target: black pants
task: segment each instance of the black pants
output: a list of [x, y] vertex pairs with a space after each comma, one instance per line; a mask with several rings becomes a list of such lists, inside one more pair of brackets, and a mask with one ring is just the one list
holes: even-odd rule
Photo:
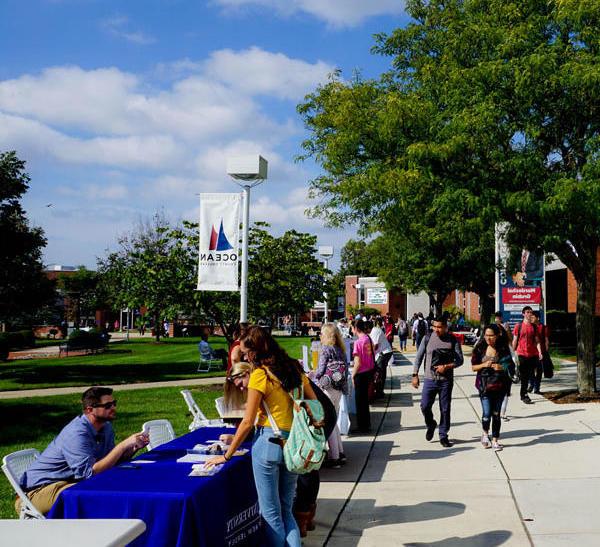
[[376, 364], [377, 374], [377, 382], [375, 386], [376, 394], [379, 396], [383, 396], [384, 387], [387, 375], [387, 367], [389, 362], [393, 355], [393, 352], [390, 352], [386, 354], [381, 354], [377, 360]]
[[370, 419], [369, 396], [369, 385], [372, 380], [373, 374], [373, 370], [362, 373], [357, 373], [354, 377], [355, 397], [356, 405], [357, 427], [360, 432], [367, 432], [371, 426]]
[[533, 357], [526, 357], [519, 355], [519, 367], [521, 383], [520, 391], [520, 395], [521, 399], [527, 396], [527, 392], [530, 379], [537, 365], [539, 360], [537, 356]]
[[297, 485], [296, 498], [294, 504], [294, 512], [308, 512], [311, 510], [311, 506], [316, 503], [320, 486], [320, 478], [318, 470], [314, 470], [308, 473], [299, 475]]

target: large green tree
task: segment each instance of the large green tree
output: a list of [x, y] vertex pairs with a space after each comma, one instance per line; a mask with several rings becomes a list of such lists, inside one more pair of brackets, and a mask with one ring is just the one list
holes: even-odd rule
[[131, 233], [120, 237], [118, 241], [119, 249], [98, 261], [101, 284], [109, 302], [114, 309], [145, 307], [154, 321], [156, 341], [160, 340], [162, 320], [174, 318], [191, 295], [195, 266], [189, 242], [183, 235], [183, 226], [172, 227], [162, 213], [156, 213], [150, 221], [140, 221], [137, 226]]
[[42, 252], [47, 243], [41, 228], [30, 226], [20, 201], [29, 188], [30, 178], [25, 169], [25, 162], [19, 159], [14, 151], [0, 153], [0, 231], [2, 242], [0, 246], [0, 322], [7, 326], [31, 323], [37, 311], [52, 303], [56, 296], [53, 283], [43, 273]]
[[97, 272], [88, 269], [81, 264], [73, 274], [64, 274], [58, 277], [57, 286], [61, 293], [68, 297], [70, 305], [70, 319], [74, 320], [76, 325], [80, 326], [80, 320], [82, 315], [87, 316], [94, 315], [96, 310], [102, 308], [104, 304], [103, 299], [99, 285], [99, 276]]
[[278, 315], [303, 313], [314, 305], [315, 300], [321, 300], [323, 295], [325, 269], [316, 256], [316, 236], [291, 230], [287, 231], [280, 237], [273, 236], [267, 229], [269, 224], [260, 222], [251, 227], [249, 239], [249, 273], [248, 282], [249, 288], [248, 301], [249, 315], [255, 320], [269, 317], [274, 325]]
[[[572, 271], [577, 282], [578, 386], [584, 395], [595, 391], [595, 341], [593, 325], [596, 291], [596, 266], [600, 236], [599, 132], [600, 80], [600, 3], [587, 0], [408, 0], [405, 7], [414, 20], [405, 28], [377, 37], [376, 52], [392, 57], [392, 70], [376, 82], [332, 82], [308, 98], [300, 108], [313, 135], [305, 145], [307, 155], [314, 155], [325, 167], [325, 175], [313, 183], [316, 192], [332, 198], [324, 205], [371, 214], [377, 228], [404, 207], [402, 189], [431, 184], [431, 204], [422, 211], [436, 211], [443, 232], [451, 198], [459, 212], [459, 228], [475, 226], [477, 236], [501, 219], [510, 222], [509, 240], [513, 245], [555, 253]], [[472, 238], [464, 237], [462, 247], [471, 247], [473, 269], [486, 262], [475, 250]], [[365, 195], [375, 201], [370, 210], [361, 205]], [[343, 104], [343, 108], [322, 108], [330, 103]]]

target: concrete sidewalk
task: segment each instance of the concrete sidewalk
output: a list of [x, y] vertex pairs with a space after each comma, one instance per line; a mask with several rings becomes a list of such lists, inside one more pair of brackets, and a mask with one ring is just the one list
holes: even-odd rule
[[[391, 368], [391, 395], [388, 401], [373, 408], [380, 429], [374, 437], [350, 437], [343, 443], [349, 464], [340, 470], [323, 469], [316, 522], [318, 526], [305, 540], [305, 546], [325, 545], [349, 547], [391, 545], [452, 547], [457, 546], [600, 546], [600, 468], [597, 457], [600, 447], [600, 404], [557, 405], [540, 396], [533, 396], [534, 405], [521, 404], [516, 385], [507, 410], [511, 420], [502, 424], [501, 440], [505, 448], [497, 453], [480, 445], [480, 405], [468, 359], [457, 372], [453, 397], [451, 438], [456, 444], [450, 449], [441, 448], [436, 434], [433, 441], [427, 443], [420, 407], [420, 391], [411, 387], [412, 358], [399, 357]], [[553, 380], [544, 380], [542, 391], [572, 386], [575, 366], [566, 362]]]

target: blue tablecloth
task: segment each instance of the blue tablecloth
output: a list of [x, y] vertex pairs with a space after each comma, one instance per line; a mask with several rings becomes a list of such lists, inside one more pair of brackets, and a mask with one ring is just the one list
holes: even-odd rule
[[[176, 459], [186, 454], [186, 450], [209, 439], [217, 439], [221, 433], [232, 431], [221, 428], [202, 428], [138, 456], [139, 459], [153, 460], [157, 463], [141, 464], [136, 468], [116, 467], [94, 476], [63, 491], [49, 513], [48, 518], [140, 518], [146, 523], [147, 531], [130, 545], [137, 546], [200, 546], [204, 547], [252, 545], [259, 545], [261, 535], [259, 511], [252, 471], [250, 453], [240, 457], [235, 457], [218, 473], [211, 477], [189, 477], [191, 464], [177, 463]], [[251, 448], [248, 442], [244, 447]]]

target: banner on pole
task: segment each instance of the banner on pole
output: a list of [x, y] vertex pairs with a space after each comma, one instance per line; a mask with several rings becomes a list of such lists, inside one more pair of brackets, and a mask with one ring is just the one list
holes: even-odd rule
[[238, 291], [239, 233], [241, 193], [204, 193], [200, 195], [199, 250], [198, 279], [197, 290], [208, 291]]

